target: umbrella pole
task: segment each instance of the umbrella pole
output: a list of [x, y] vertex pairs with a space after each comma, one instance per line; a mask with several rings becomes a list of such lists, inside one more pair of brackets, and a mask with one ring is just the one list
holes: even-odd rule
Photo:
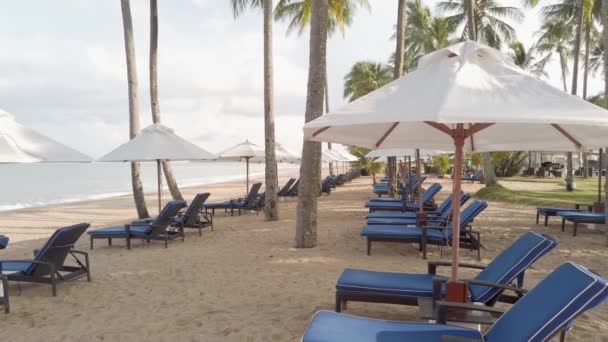
[[250, 157], [246, 157], [246, 194], [248, 194], [249, 188], [249, 161]]
[[467, 294], [467, 284], [458, 280], [459, 262], [460, 221], [460, 208], [461, 178], [461, 173], [463, 162], [463, 148], [465, 140], [464, 124], [457, 124], [456, 129], [453, 130], [452, 135], [454, 141], [455, 149], [453, 180], [452, 205], [452, 256], [451, 275], [446, 288], [446, 300], [454, 302], [466, 302]]
[[[423, 200], [422, 187], [421, 183], [422, 182], [418, 181], [417, 192], [418, 190], [418, 211], [416, 216], [417, 220], [417, 227], [421, 227], [425, 224], [424, 219], [425, 221], [425, 215], [423, 209]], [[422, 179], [421, 178], [421, 172], [420, 153], [419, 149], [416, 149], [416, 173], [418, 180]], [[426, 259], [426, 243], [423, 243], [423, 259]]]
[[161, 206], [162, 198], [161, 200], [162, 186], [162, 176], [161, 161], [159, 160], [157, 160], [157, 176], [158, 196], [158, 209], [159, 215], [161, 210]]
[[599, 168], [598, 166], [599, 171], [598, 180], [598, 203], [601, 203], [602, 195], [602, 180], [603, 160], [603, 150], [601, 147], [599, 150], [599, 158], [598, 163], [599, 161]]

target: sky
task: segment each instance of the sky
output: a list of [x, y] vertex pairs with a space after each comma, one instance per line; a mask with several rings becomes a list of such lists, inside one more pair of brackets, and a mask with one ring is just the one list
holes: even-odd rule
[[[0, 40], [3, 52], [0, 56], [0, 108], [13, 114], [19, 122], [38, 131], [95, 157], [101, 156], [128, 139], [128, 100], [120, 0], [38, 0], [34, 1], [3, 1], [3, 18], [0, 22]], [[159, 87], [162, 122], [184, 137], [212, 152], [217, 152], [247, 139], [258, 144], [263, 145], [263, 45], [261, 12], [253, 10], [234, 20], [228, 0], [160, 0], [159, 5]], [[397, 0], [370, 0], [372, 11], [359, 10], [352, 25], [343, 37], [339, 32], [328, 40], [327, 54], [330, 100], [330, 108], [337, 108], [347, 102], [343, 97], [343, 77], [354, 63], [361, 60], [385, 62], [394, 50], [394, 41], [390, 40], [396, 20]], [[277, 141], [292, 151], [301, 151], [306, 93], [308, 59], [308, 33], [286, 35], [286, 23], [274, 23], [274, 69], [276, 132]], [[134, 27], [139, 86], [139, 99], [142, 128], [151, 123], [150, 103], [148, 83], [149, 7], [148, 0], [131, 0]], [[526, 19], [520, 23], [513, 23], [519, 38], [527, 47], [532, 44], [540, 23], [537, 10], [525, 9]], [[553, 62], [547, 68], [550, 84], [561, 87], [558, 64]], [[590, 80], [589, 94], [594, 94], [604, 88], [598, 74]], [[503, 0], [501, 4], [521, 7], [521, 1]], [[434, 10], [437, 1], [422, 0]]]

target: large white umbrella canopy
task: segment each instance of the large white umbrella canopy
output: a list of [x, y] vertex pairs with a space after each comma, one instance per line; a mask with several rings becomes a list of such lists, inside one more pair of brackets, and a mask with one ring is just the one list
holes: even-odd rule
[[153, 161], [157, 163], [158, 188], [158, 197], [159, 213], [161, 208], [161, 196], [162, 180], [161, 161], [169, 161], [206, 160], [217, 159], [217, 156], [175, 134], [173, 130], [161, 124], [157, 123], [149, 126], [141, 130], [140, 134], [133, 139], [121, 145], [107, 154], [96, 160], [99, 162], [124, 162], [131, 161], [148, 162]]
[[[567, 94], [534, 77], [515, 65], [510, 57], [492, 48], [470, 41], [466, 41], [424, 56], [419, 60], [418, 69], [346, 105], [337, 111], [319, 117], [304, 126], [304, 135], [307, 140], [326, 141], [376, 148], [424, 148], [455, 151], [455, 169], [461, 168], [463, 151], [536, 150], [553, 151], [575, 151], [583, 148], [595, 148], [606, 144], [608, 133], [608, 112], [575, 96]], [[453, 196], [453, 249], [451, 283], [461, 290], [465, 287], [458, 282], [459, 221], [460, 203], [457, 196]], [[455, 172], [453, 194], [460, 193], [460, 172]]]
[[[380, 149], [372, 150], [365, 156], [368, 158], [397, 157], [415, 156], [417, 150], [410, 148], [384, 148]], [[442, 154], [449, 153], [451, 152], [436, 150], [431, 150], [421, 149], [419, 150], [421, 157], [431, 157], [436, 156]]]
[[0, 110], [0, 163], [24, 163], [57, 162], [91, 162], [92, 158], [76, 150], [62, 144], [54, 140], [24, 126], [18, 123], [12, 115], [6, 111]]

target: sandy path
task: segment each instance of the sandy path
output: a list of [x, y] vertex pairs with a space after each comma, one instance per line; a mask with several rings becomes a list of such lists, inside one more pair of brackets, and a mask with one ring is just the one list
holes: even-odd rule
[[[144, 246], [136, 243], [130, 252], [119, 241], [111, 247], [101, 245], [91, 252], [93, 282], [78, 281], [60, 285], [58, 297], [53, 298], [47, 285], [23, 285], [23, 295], [12, 297], [12, 314], [0, 316], [0, 331], [5, 341], [123, 341], [127, 340], [158, 341], [298, 341], [314, 312], [320, 309], [333, 309], [335, 281], [344, 267], [353, 267], [393, 271], [425, 272], [426, 266], [415, 247], [401, 244], [375, 243], [371, 256], [365, 256], [365, 242], [358, 235], [366, 214], [362, 204], [370, 195], [370, 178], [362, 178], [319, 200], [319, 247], [299, 250], [293, 248], [295, 199], [281, 201], [281, 221], [265, 223], [262, 215], [249, 214], [238, 217], [217, 216], [215, 232], [205, 232], [201, 239], [192, 232], [184, 242], [174, 242], [165, 250], [159, 242]], [[483, 262], [487, 262], [512, 241], [529, 229], [553, 235], [559, 240], [559, 247], [537, 263], [526, 274], [526, 285], [531, 286], [565, 260], [574, 260], [608, 276], [606, 235], [582, 228], [574, 239], [568, 231], [561, 233], [557, 219], [549, 227], [535, 226], [533, 207], [489, 202], [489, 207], [474, 224], [483, 234]], [[95, 220], [118, 221], [133, 215], [124, 201], [122, 207], [113, 201], [99, 201], [70, 209], [61, 207], [61, 219]], [[608, 304], [580, 317], [568, 337], [568, 341], [605, 341], [608, 334]], [[374, 304], [352, 303], [346, 313], [386, 319], [415, 320], [417, 311], [411, 307]], [[21, 258], [29, 255], [31, 249], [40, 245], [41, 241], [23, 241], [0, 253], [3, 258]], [[474, 253], [463, 252], [465, 261], [475, 262]], [[439, 258], [438, 249], [431, 248], [431, 259]], [[87, 240], [82, 239], [79, 248], [88, 251]], [[218, 198], [220, 188], [206, 187]], [[11, 293], [17, 294], [16, 286], [11, 285]], [[447, 182], [443, 190], [451, 188]]]

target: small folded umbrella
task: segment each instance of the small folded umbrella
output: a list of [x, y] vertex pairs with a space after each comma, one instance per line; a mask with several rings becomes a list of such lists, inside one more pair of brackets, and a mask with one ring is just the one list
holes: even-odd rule
[[175, 134], [173, 130], [161, 124], [157, 123], [144, 128], [135, 138], [121, 145], [112, 151], [97, 160], [99, 162], [146, 162], [155, 161], [157, 165], [158, 189], [158, 205], [160, 213], [162, 200], [161, 198], [162, 178], [161, 161], [211, 160], [218, 158], [215, 155], [186, 140]]

